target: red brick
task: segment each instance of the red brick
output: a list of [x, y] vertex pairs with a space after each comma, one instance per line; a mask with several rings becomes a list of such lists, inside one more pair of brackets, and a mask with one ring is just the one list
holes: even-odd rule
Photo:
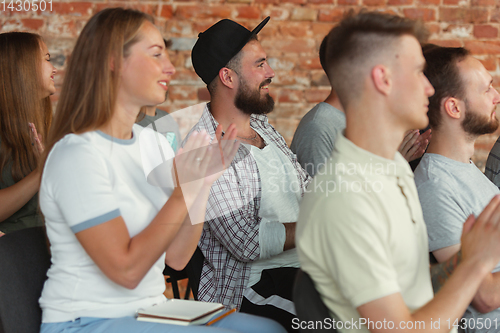
[[268, 40], [262, 41], [263, 46], [266, 41], [266, 45], [265, 49], [269, 49], [274, 48], [286, 54], [289, 53], [309, 53], [313, 49], [315, 45], [315, 41], [310, 39], [296, 39], [292, 40], [282, 40], [284, 41], [276, 40], [272, 41]]
[[500, 54], [500, 42], [496, 41], [465, 41], [465, 48], [469, 49], [473, 54]]
[[279, 24], [279, 30], [282, 36], [289, 36], [301, 38], [306, 37], [311, 30], [311, 27], [309, 22], [283, 22]]
[[440, 8], [439, 15], [441, 22], [456, 23], [487, 23], [488, 19], [488, 9], [480, 9], [458, 8], [451, 8], [447, 7], [445, 8]]
[[290, 3], [299, 5], [303, 5], [307, 3], [307, 0], [280, 0], [280, 3]]
[[53, 1], [53, 10], [52, 14], [56, 13], [60, 15], [69, 15], [67, 14], [82, 16], [90, 16], [92, 12], [91, 9], [93, 4], [90, 2], [68, 2], [70, 3], [63, 2]]
[[498, 36], [498, 28], [495, 27], [490, 25], [475, 25], [474, 28], [474, 36], [477, 38], [497, 38]]
[[403, 5], [411, 5], [413, 4], [413, 0], [388, 0], [388, 5], [392, 5], [396, 6]]
[[471, 0], [471, 6], [495, 6], [495, 0]]
[[368, 6], [384, 6], [386, 4], [385, 0], [364, 0], [362, 1], [363, 5]]
[[437, 23], [427, 23], [426, 26], [430, 34], [438, 34], [441, 30], [440, 25]]
[[478, 59], [484, 66], [488, 71], [495, 71], [497, 67], [497, 58], [493, 57], [489, 57], [485, 59]]
[[321, 9], [319, 10], [319, 14], [318, 21], [323, 22], [338, 22], [343, 18], [345, 11], [342, 9], [336, 8], [332, 8], [334, 9]]
[[184, 67], [186, 62], [186, 58], [190, 57], [190, 52], [182, 52], [170, 51], [169, 53], [169, 57], [171, 62], [174, 66], [176, 69]]
[[181, 100], [197, 100], [198, 96], [198, 91], [197, 87], [193, 86], [177, 85], [171, 85], [169, 88], [169, 98], [176, 101]]
[[322, 40], [329, 32], [332, 29], [333, 25], [329, 23], [314, 23], [312, 24], [312, 28], [313, 38], [316, 39], [319, 44]]
[[169, 19], [173, 17], [173, 9], [172, 5], [170, 5], [162, 4], [160, 15], [160, 16], [164, 18]]
[[384, 7], [382, 8], [377, 8], [377, 12], [393, 15], [395, 15], [399, 16], [400, 14], [396, 11], [394, 7]]
[[418, 4], [423, 5], [439, 5], [441, 2], [441, 0], [418, 0]]
[[[280, 86], [278, 87], [297, 85], [304, 85], [311, 82], [310, 76], [308, 72], [302, 71], [294, 71], [292, 72], [288, 70], [275, 70], [275, 76], [273, 80], [272, 86]], [[290, 74], [293, 73], [293, 75]]]
[[345, 5], [352, 6], [359, 5], [359, 0], [338, 0], [338, 5]]
[[178, 6], [175, 12], [175, 17], [181, 19], [191, 19], [220, 18], [228, 18], [231, 14], [231, 8], [227, 6], [194, 6], [188, 5], [190, 6]]
[[309, 70], [316, 69], [322, 69], [317, 52], [316, 52], [313, 57], [306, 58], [302, 58], [300, 61], [299, 65], [299, 69]]
[[255, 0], [255, 3], [272, 4], [276, 4], [277, 6], [280, 2], [280, 0]]
[[[258, 36], [259, 40], [268, 39], [272, 39], [277, 38], [275, 37], [279, 35], [279, 27], [277, 23], [279, 22], [275, 21], [277, 22], [272, 21], [274, 22], [270, 22], [266, 25], [265, 29], [261, 30], [261, 31]], [[250, 27], [246, 27], [250, 30], [251, 30], [255, 27], [256, 23], [252, 26]]]
[[30, 30], [37, 30], [41, 28], [44, 24], [44, 21], [41, 19], [21, 19], [21, 23], [22, 23], [24, 27]]
[[500, 9], [495, 9], [497, 10], [492, 10], [490, 21], [491, 22], [500, 22]]
[[308, 0], [307, 3], [314, 4], [329, 4], [333, 5], [334, 4], [334, 0]]
[[259, 19], [260, 17], [260, 11], [258, 7], [250, 6], [242, 6], [237, 8], [237, 14], [236, 18], [241, 19]]
[[328, 95], [329, 95], [331, 90], [329, 89], [309, 89], [305, 91], [305, 98], [308, 103], [318, 103], [324, 101]]
[[317, 19], [318, 13], [316, 9], [307, 7], [295, 7], [292, 12], [291, 19], [291, 20], [296, 21], [316, 21]]
[[445, 47], [460, 47], [462, 46], [462, 42], [459, 40], [429, 40], [429, 44], [430, 43]]
[[[275, 8], [272, 8], [269, 14], [265, 14], [271, 16], [273, 19], [273, 21], [280, 20], [286, 20], [289, 18], [290, 14], [288, 10], [284, 8], [279, 8], [273, 7]], [[267, 29], [267, 25], [266, 27], [265, 31]]]
[[446, 5], [458, 5], [460, 0], [443, 0], [443, 4]]
[[299, 109], [296, 104], [296, 101], [282, 101], [284, 102], [279, 102], [276, 109], [276, 112], [273, 112], [275, 117], [279, 119], [280, 118], [290, 118], [297, 117], [301, 116], [301, 113], [302, 109]]
[[198, 76], [194, 71], [195, 70], [191, 70], [181, 69], [177, 68], [177, 70], [173, 77], [172, 83], [179, 84], [179, 83], [188, 84], [198, 84], [202, 83], [201, 79]]
[[419, 19], [426, 22], [433, 21], [436, 19], [436, 14], [434, 9], [426, 8], [405, 8], [403, 11], [405, 17], [415, 20]]
[[201, 87], [203, 88], [198, 88], [198, 93], [197, 93], [199, 102], [200, 101], [210, 101], [211, 98], [207, 88], [205, 87]]
[[500, 87], [500, 76], [493, 76], [493, 86], [496, 87], [497, 90], [500, 90], [500, 89], [497, 88]]
[[121, 7], [135, 9], [154, 16], [158, 15], [159, 6], [157, 5], [144, 4], [133, 2], [111, 2], [109, 3], [96, 3], [94, 7], [93, 12], [94, 14], [104, 9], [108, 8]]

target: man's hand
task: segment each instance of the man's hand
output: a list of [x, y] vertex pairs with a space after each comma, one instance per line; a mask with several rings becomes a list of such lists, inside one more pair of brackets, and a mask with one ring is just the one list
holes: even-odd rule
[[500, 195], [496, 195], [477, 218], [471, 215], [464, 224], [461, 240], [462, 251], [462, 261], [479, 261], [484, 263], [486, 271], [491, 272], [500, 260]]
[[419, 130], [411, 130], [406, 133], [404, 138], [398, 150], [408, 162], [410, 162], [420, 157], [424, 154], [430, 140], [431, 136], [431, 129], [428, 129], [425, 133], [420, 134]]

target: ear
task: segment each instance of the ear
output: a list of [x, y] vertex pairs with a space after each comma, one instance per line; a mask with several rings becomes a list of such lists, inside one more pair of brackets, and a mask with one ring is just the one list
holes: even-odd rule
[[371, 72], [371, 76], [375, 89], [383, 95], [387, 95], [391, 92], [392, 88], [391, 72], [386, 66], [382, 65], [378, 65], [373, 68]]
[[445, 98], [442, 105], [444, 110], [445, 114], [454, 119], [460, 119], [465, 109], [464, 103], [460, 100], [456, 98], [452, 97], [449, 97]]
[[219, 79], [221, 80], [222, 84], [226, 86], [231, 89], [235, 87], [236, 78], [235, 77], [235, 72], [228, 68], [224, 67], [219, 70]]

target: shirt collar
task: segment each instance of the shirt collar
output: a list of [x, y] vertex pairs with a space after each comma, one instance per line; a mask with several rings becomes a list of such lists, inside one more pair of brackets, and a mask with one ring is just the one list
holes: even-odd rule
[[347, 156], [349, 160], [355, 163], [357, 167], [367, 175], [383, 175], [391, 177], [400, 177], [409, 176], [413, 178], [413, 173], [408, 163], [399, 152], [395, 153], [394, 159], [388, 159], [372, 153], [359, 147], [345, 137], [342, 131], [337, 138], [335, 148], [339, 153]]
[[[210, 101], [205, 106], [204, 110], [201, 117], [200, 121], [205, 129], [212, 139], [215, 135], [215, 130], [219, 124], [217, 120], [215, 119], [210, 111]], [[267, 128], [268, 122], [268, 117], [265, 115], [260, 115], [252, 114], [250, 117], [250, 123], [251, 127], [260, 127]]]

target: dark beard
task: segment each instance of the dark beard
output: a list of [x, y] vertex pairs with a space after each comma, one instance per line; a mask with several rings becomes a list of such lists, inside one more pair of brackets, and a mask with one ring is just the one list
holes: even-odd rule
[[271, 80], [269, 79], [261, 83], [258, 90], [253, 91], [247, 86], [246, 82], [240, 79], [239, 82], [239, 87], [235, 97], [234, 103], [236, 107], [244, 113], [248, 115], [256, 114], [261, 115], [270, 113], [274, 108], [274, 101], [272, 97], [268, 94], [264, 96], [264, 98], [261, 97], [260, 88], [265, 85], [271, 83]]
[[461, 125], [464, 131], [469, 134], [475, 136], [492, 133], [496, 131], [499, 125], [498, 119], [490, 120], [487, 118], [479, 115], [471, 110], [466, 100], [465, 105], [466, 107], [464, 120]]

